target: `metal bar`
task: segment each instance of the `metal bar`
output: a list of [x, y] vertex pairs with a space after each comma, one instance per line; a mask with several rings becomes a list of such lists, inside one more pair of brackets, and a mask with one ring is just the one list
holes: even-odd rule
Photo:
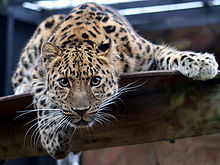
[[216, 6], [214, 7], [206, 8], [190, 9], [188, 10], [170, 11], [158, 13], [151, 13], [145, 14], [133, 15], [127, 16], [127, 18], [131, 24], [135, 29], [146, 31], [155, 30], [159, 30], [172, 29], [182, 27], [197, 26], [206, 25], [219, 24], [220, 22], [220, 6]]
[[[126, 16], [128, 20], [135, 29], [147, 31], [150, 30], [158, 30], [171, 29], [180, 27], [193, 26], [207, 25], [212, 24], [219, 24], [220, 22], [220, 18], [219, 20], [220, 14], [220, 6], [214, 6], [210, 7], [207, 7], [192, 9], [172, 11], [168, 11], [155, 13], [149, 13], [134, 15], [130, 15]], [[67, 9], [51, 11], [45, 11], [39, 12], [26, 9], [16, 6], [12, 6], [14, 7], [10, 7], [10, 11], [14, 19], [21, 21], [30, 23], [36, 25], [37, 25], [44, 19], [50, 15], [60, 13], [68, 14], [71, 9]]]
[[120, 9], [135, 8], [141, 7], [154, 6], [162, 5], [173, 4], [181, 3], [194, 2], [198, 0], [146, 0], [138, 1], [139, 0], [132, 2], [119, 3], [113, 4], [108, 5], [118, 10]]

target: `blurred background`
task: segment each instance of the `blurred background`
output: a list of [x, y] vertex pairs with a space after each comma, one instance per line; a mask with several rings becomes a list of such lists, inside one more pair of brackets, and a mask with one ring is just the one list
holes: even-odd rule
[[[146, 0], [139, 1], [135, 0], [111, 0], [104, 2], [100, 0], [92, 0], [88, 2], [95, 2], [110, 6], [126, 17], [131, 24], [140, 35], [156, 44], [167, 44], [175, 47], [181, 50], [192, 50], [200, 52], [210, 52], [216, 55], [218, 62], [220, 62], [220, 0]], [[190, 138], [178, 140], [174, 143], [165, 142], [161, 142], [123, 147], [118, 147], [84, 152], [82, 159], [82, 165], [196, 165], [220, 165], [220, 136], [217, 134], [207, 136]], [[42, 20], [51, 15], [57, 13], [62, 13], [67, 14], [73, 7], [88, 1], [82, 0], [43, 0], [39, 1], [27, 0], [0, 0], [0, 85], [0, 96], [8, 95], [13, 93], [11, 85], [11, 77], [18, 61], [22, 49], [25, 45], [37, 26]], [[48, 156], [41, 157], [27, 158], [10, 160], [0, 163], [2, 165], [10, 165], [19, 164], [26, 165], [30, 164], [35, 165], [49, 165], [55, 164], [54, 160]]]

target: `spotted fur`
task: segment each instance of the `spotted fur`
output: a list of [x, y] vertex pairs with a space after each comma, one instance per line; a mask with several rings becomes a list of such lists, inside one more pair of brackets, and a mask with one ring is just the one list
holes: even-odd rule
[[12, 80], [14, 89], [17, 94], [29, 91], [34, 92], [34, 104], [38, 112], [38, 127], [42, 144], [49, 154], [57, 159], [65, 157], [70, 150], [72, 136], [76, 128], [91, 127], [94, 123], [103, 121], [108, 114], [103, 112], [108, 104], [121, 92], [118, 86], [118, 80], [121, 73], [125, 73], [156, 69], [177, 70], [187, 77], [200, 80], [205, 80], [213, 78], [216, 75], [218, 66], [213, 55], [206, 53], [205, 54], [186, 51], [181, 51], [161, 45], [155, 45], [138, 35], [133, 29], [126, 19], [113, 10], [104, 6], [91, 3], [87, 3], [76, 7], [68, 16], [60, 15], [55, 15], [48, 18], [41, 23], [24, 49], [17, 68]]

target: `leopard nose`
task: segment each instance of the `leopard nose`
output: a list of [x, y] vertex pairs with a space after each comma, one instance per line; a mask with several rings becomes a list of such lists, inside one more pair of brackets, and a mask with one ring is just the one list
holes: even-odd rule
[[75, 112], [82, 117], [84, 116], [86, 112], [90, 109], [90, 106], [85, 109], [74, 109]]

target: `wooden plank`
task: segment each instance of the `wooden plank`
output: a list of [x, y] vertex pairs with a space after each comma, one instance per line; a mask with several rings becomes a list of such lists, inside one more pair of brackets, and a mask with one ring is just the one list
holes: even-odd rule
[[[113, 105], [111, 112], [118, 120], [111, 119], [111, 124], [97, 125], [91, 130], [78, 130], [74, 136], [72, 146], [72, 151], [88, 150], [93, 149], [142, 143], [166, 140], [210, 134], [220, 132], [220, 74], [214, 79], [207, 81], [194, 81], [187, 78], [174, 71], [154, 71], [150, 72], [143, 72], [123, 75], [120, 82], [121, 86], [134, 82], [137, 82], [133, 85], [139, 86], [133, 91], [124, 94], [120, 97], [124, 103], [118, 100], [117, 106]], [[32, 148], [30, 139], [31, 131], [28, 135], [24, 146], [24, 140], [25, 134], [31, 125], [23, 126], [23, 125], [34, 118], [35, 114], [23, 117], [19, 119], [11, 120], [17, 115], [15, 111], [24, 110], [31, 104], [32, 94], [25, 94], [20, 96], [11, 96], [0, 98], [0, 125], [0, 159], [21, 158], [21, 157], [45, 155], [46, 154], [39, 143], [37, 147]]]

